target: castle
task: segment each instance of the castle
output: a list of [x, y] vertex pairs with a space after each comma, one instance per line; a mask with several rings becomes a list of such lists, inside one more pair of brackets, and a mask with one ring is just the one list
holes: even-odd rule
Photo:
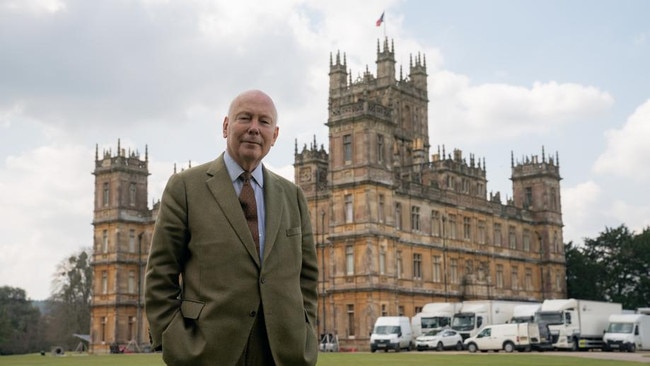
[[[299, 150], [296, 142], [294, 161], [295, 182], [302, 188], [308, 199], [320, 264], [318, 333], [336, 333], [342, 344], [366, 348], [375, 318], [386, 315], [414, 316], [426, 303], [480, 299], [534, 301], [566, 297], [565, 260], [563, 249], [559, 156], [533, 155], [516, 162], [511, 154], [512, 199], [502, 202], [499, 193], [488, 195], [485, 163], [471, 154], [468, 160], [458, 148], [448, 153], [443, 146], [432, 154], [429, 139], [427, 77], [425, 56], [412, 56], [406, 78], [401, 67], [397, 76], [394, 47], [387, 39], [377, 44], [376, 76], [367, 70], [357, 79], [352, 81], [344, 55], [330, 56], [328, 117], [329, 149], [317, 145], [316, 140]], [[139, 350], [148, 344], [147, 326], [143, 316], [142, 289], [143, 271], [157, 210], [147, 208], [148, 155], [141, 161], [139, 153], [122, 151], [118, 143], [117, 153], [106, 151], [101, 156], [96, 152], [93, 268], [94, 274], [91, 332], [91, 352], [108, 352], [111, 344]]]

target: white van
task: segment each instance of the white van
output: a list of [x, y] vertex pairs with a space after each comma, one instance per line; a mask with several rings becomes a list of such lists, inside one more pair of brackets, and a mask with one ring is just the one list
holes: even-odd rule
[[525, 351], [530, 351], [534, 346], [540, 342], [539, 328], [537, 323], [513, 323], [509, 324], [502, 324], [486, 326], [475, 336], [469, 338], [464, 341], [464, 347], [470, 352], [494, 350], [495, 351], [504, 350], [507, 352], [513, 352], [514, 350]]
[[387, 350], [392, 349], [398, 352], [402, 349], [411, 350], [414, 348], [413, 334], [410, 321], [408, 317], [400, 316], [386, 316], [377, 318], [370, 339], [370, 348], [372, 353], [378, 350], [389, 351]]

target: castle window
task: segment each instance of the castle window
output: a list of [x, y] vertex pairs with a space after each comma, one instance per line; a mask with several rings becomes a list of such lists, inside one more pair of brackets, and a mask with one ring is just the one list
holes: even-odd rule
[[396, 256], [396, 269], [397, 273], [396, 274], [398, 279], [403, 277], [402, 274], [403, 265], [402, 260], [402, 253], [401, 251], [397, 251]]
[[466, 240], [471, 240], [471, 218], [469, 217], [464, 217], [463, 220], [463, 238]]
[[555, 188], [551, 188], [550, 191], [550, 206], [551, 210], [557, 210], [558, 206], [557, 201], [557, 196]]
[[533, 290], [532, 275], [532, 269], [530, 268], [526, 268], [525, 281], [525, 286], [526, 290], [530, 291]]
[[413, 278], [416, 279], [421, 279], [422, 277], [422, 258], [421, 254], [417, 253], [413, 254]]
[[401, 204], [399, 203], [395, 203], [395, 223], [396, 229], [401, 230], [402, 228], [402, 221]]
[[553, 248], [555, 253], [560, 253], [561, 251], [559, 244], [559, 241], [557, 232], [554, 232], [553, 237]]
[[107, 230], [103, 230], [102, 235], [102, 253], [108, 253], [108, 232]]
[[517, 267], [513, 267], [511, 271], [511, 286], [512, 290], [518, 290], [519, 288], [519, 284], [518, 269]]
[[523, 239], [523, 251], [528, 252], [530, 252], [530, 234], [529, 230], [524, 230]]
[[127, 291], [130, 295], [131, 294], [135, 293], [135, 272], [132, 270], [130, 270], [128, 274], [128, 287]]
[[441, 262], [441, 257], [439, 256], [433, 256], [432, 261], [433, 265], [432, 272], [432, 281], [436, 283], [440, 283], [441, 281], [441, 272], [442, 274], [441, 267], [442, 269]]
[[380, 316], [388, 316], [387, 308], [386, 304], [381, 304], [381, 313], [382, 315]]
[[102, 271], [102, 280], [101, 284], [102, 286], [101, 293], [105, 295], [108, 293], [108, 275], [107, 271]]
[[525, 190], [524, 204], [524, 208], [532, 208], [533, 199], [532, 194], [532, 187], [526, 187]]
[[385, 198], [383, 194], [381, 194], [379, 195], [378, 212], [378, 221], [381, 223], [383, 223], [385, 219]]
[[100, 324], [101, 324], [100, 337], [101, 342], [104, 343], [106, 340], [106, 333], [107, 317], [101, 317]]
[[456, 239], [457, 237], [457, 228], [456, 215], [452, 215], [454, 214], [450, 215], [449, 216], [449, 226], [450, 232], [449, 237], [452, 239]]
[[481, 244], [485, 244], [487, 240], [486, 226], [486, 222], [483, 220], [479, 220], [478, 225], [478, 243]]
[[555, 283], [556, 291], [561, 291], [562, 289], [562, 278], [563, 276], [561, 271], [557, 271], [555, 278]]
[[515, 228], [514, 226], [510, 226], [509, 229], [509, 248], [512, 249], [516, 249], [517, 247], [516, 233]]
[[451, 283], [459, 283], [458, 263], [458, 260], [454, 258], [450, 260], [450, 279]]
[[103, 187], [103, 206], [106, 207], [109, 205], [110, 201], [110, 187], [108, 182], [104, 182]]
[[377, 161], [380, 163], [384, 161], [384, 136], [378, 133], [377, 138]]
[[419, 231], [420, 229], [420, 208], [417, 206], [412, 206], [411, 209], [411, 227], [412, 231]]
[[344, 198], [345, 200], [345, 222], [348, 223], [352, 223], [353, 221], [353, 208], [352, 195], [350, 194], [346, 194]]
[[347, 307], [348, 336], [353, 337], [355, 336], [355, 319], [354, 304], [348, 304]]
[[135, 183], [131, 183], [129, 187], [129, 202], [130, 206], [135, 206], [136, 204], [136, 185]]
[[440, 215], [438, 211], [436, 210], [432, 210], [431, 213], [431, 235], [439, 237], [440, 235]]
[[405, 312], [404, 307], [403, 305], [399, 305], [398, 308], [398, 316], [405, 316]]
[[354, 273], [354, 250], [352, 245], [348, 245], [347, 247], [346, 245], [346, 275], [350, 276], [355, 274]]
[[130, 253], [134, 253], [136, 252], [135, 245], [136, 242], [135, 237], [135, 230], [131, 229], [130, 231], [129, 229], [129, 251]]
[[496, 267], [496, 288], [502, 289], [504, 286], [503, 265], [499, 264], [497, 264]]
[[343, 136], [343, 146], [344, 160], [346, 164], [347, 164], [351, 163], [352, 159], [352, 135], [348, 134]]
[[499, 223], [495, 223], [494, 226], [494, 245], [497, 246], [501, 246], [503, 245], [502, 238], [502, 233], [501, 224]]
[[380, 275], [385, 275], [386, 273], [386, 253], [385, 248], [381, 247], [380, 249], [379, 258], [379, 271]]

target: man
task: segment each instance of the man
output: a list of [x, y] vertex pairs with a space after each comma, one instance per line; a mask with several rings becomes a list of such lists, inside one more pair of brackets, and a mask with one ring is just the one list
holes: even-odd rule
[[[173, 175], [169, 180], [163, 194], [153, 236], [146, 273], [145, 294], [146, 309], [154, 348], [162, 347], [163, 359], [168, 365], [316, 365], [318, 346], [314, 329], [317, 306], [317, 287], [318, 271], [316, 253], [306, 200], [302, 192], [296, 185], [266, 169], [261, 163], [278, 137], [277, 112], [271, 97], [258, 90], [250, 90], [234, 98], [223, 122], [223, 135], [227, 144], [226, 151], [213, 161]], [[245, 171], [253, 176], [243, 180], [239, 178]], [[243, 194], [252, 187], [250, 195]]]

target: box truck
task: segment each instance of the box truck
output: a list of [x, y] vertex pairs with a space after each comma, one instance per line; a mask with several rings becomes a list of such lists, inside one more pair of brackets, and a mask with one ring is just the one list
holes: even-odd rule
[[551, 334], [553, 347], [557, 349], [582, 350], [603, 348], [603, 334], [607, 328], [610, 315], [623, 313], [621, 303], [615, 303], [573, 299], [554, 299], [545, 300], [535, 317], [535, 322], [548, 324]]
[[497, 324], [503, 324], [507, 323], [511, 320], [515, 306], [520, 305], [531, 304], [526, 302], [491, 300], [477, 300], [475, 301], [464, 301], [459, 312], [455, 314], [452, 320], [451, 328], [459, 332], [464, 339], [474, 336], [483, 326]]
[[398, 352], [403, 349], [410, 350], [414, 349], [414, 339], [409, 318], [404, 316], [385, 316], [377, 318], [370, 339], [370, 348], [372, 353], [378, 350], [388, 351], [392, 349]]
[[604, 346], [604, 350], [608, 351], [615, 350], [633, 352], [637, 350], [650, 350], [650, 315], [640, 314], [614, 314], [609, 316], [609, 323], [606, 332], [603, 337]]
[[464, 341], [464, 346], [468, 351], [473, 353], [478, 350], [483, 351], [487, 351], [491, 350], [496, 351], [503, 350], [507, 352], [520, 351], [530, 351], [540, 343], [540, 337], [537, 323], [511, 323], [507, 324], [499, 324], [484, 326], [477, 335], [470, 337]]
[[424, 305], [422, 311], [413, 316], [411, 320], [413, 333], [415, 338], [432, 330], [440, 330], [451, 326], [451, 322], [454, 315], [456, 313], [460, 310], [462, 303], [458, 302], [435, 302]]
[[534, 303], [532, 304], [518, 305], [514, 307], [513, 312], [512, 319], [511, 317], [510, 323], [521, 323], [534, 322], [535, 314], [539, 311], [541, 307], [541, 303]]

